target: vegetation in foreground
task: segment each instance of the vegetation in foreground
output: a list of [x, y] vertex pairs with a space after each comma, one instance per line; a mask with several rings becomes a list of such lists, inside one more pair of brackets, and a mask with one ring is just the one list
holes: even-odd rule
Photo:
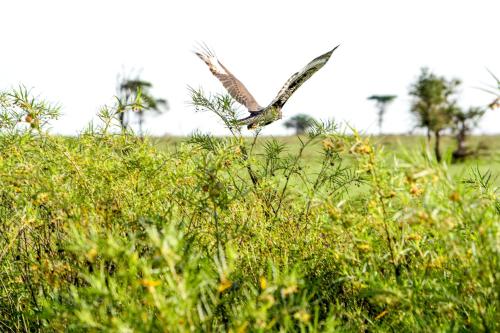
[[[466, 179], [452, 178], [445, 163], [439, 164], [424, 150], [387, 158], [388, 153], [355, 134], [340, 134], [332, 123], [314, 125], [301, 140], [298, 150], [291, 151], [281, 142], [268, 138], [258, 149], [235, 132], [232, 138], [216, 138], [199, 134], [178, 145], [175, 151], [161, 150], [129, 133], [113, 134], [108, 131], [117, 121], [116, 109], [102, 109], [103, 126], [86, 130], [76, 140], [50, 136], [43, 131], [43, 123], [58, 113], [49, 104], [31, 99], [26, 91], [0, 94], [0, 331], [122, 331], [226, 331], [230, 332], [279, 331], [497, 331], [499, 327], [499, 240], [500, 200], [490, 173], [472, 169]], [[194, 103], [226, 117], [232, 109], [231, 101], [223, 96], [207, 98], [200, 93]], [[320, 149], [322, 157], [313, 168], [304, 156]]]

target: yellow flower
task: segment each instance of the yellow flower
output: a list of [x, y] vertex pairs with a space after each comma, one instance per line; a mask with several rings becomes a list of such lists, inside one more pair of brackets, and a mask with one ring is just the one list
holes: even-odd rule
[[360, 252], [365, 252], [365, 253], [370, 251], [371, 250], [371, 246], [368, 244], [358, 244], [357, 246], [358, 250], [362, 251]]
[[305, 323], [310, 321], [311, 316], [307, 311], [303, 310], [300, 310], [294, 314], [294, 318], [300, 321]]
[[454, 202], [456, 202], [460, 201], [460, 194], [456, 191], [455, 191], [450, 194], [449, 199]]
[[419, 188], [417, 184], [413, 184], [410, 190], [410, 193], [415, 196], [419, 196], [423, 193], [423, 189]]
[[87, 259], [91, 262], [93, 262], [98, 253], [96, 248], [94, 247], [92, 247], [86, 254]]
[[38, 194], [37, 195], [35, 200], [35, 204], [40, 205], [47, 203], [49, 199], [49, 194], [45, 192], [43, 192]]
[[259, 279], [260, 288], [263, 290], [265, 290], [267, 287], [267, 281], [265, 277], [261, 276]]
[[432, 220], [428, 213], [424, 211], [420, 211], [416, 214], [417, 220], [414, 222], [427, 223], [431, 223], [431, 225], [433, 221]]
[[371, 209], [377, 209], [378, 207], [378, 205], [376, 201], [374, 200], [370, 200], [368, 203], [368, 208]]
[[411, 234], [407, 236], [407, 240], [410, 240], [417, 241], [421, 240], [421, 236], [417, 234]]
[[161, 283], [160, 281], [154, 280], [144, 279], [139, 281], [142, 286], [149, 287], [155, 287], [160, 285]]
[[224, 277], [223, 277], [217, 289], [218, 291], [222, 293], [223, 292], [232, 286], [232, 282], [227, 279]]
[[238, 326], [237, 333], [243, 333], [247, 332], [247, 329], [249, 324], [248, 322], [244, 322], [239, 328]]
[[341, 215], [341, 213], [340, 209], [334, 206], [330, 206], [330, 204], [327, 208], [328, 213], [331, 219], [336, 220], [340, 219]]
[[443, 267], [443, 263], [444, 265], [446, 262], [446, 258], [443, 256], [437, 256], [435, 259], [431, 260], [431, 261], [428, 266], [430, 268], [436, 268], [438, 269]]
[[367, 154], [371, 153], [372, 150], [370, 146], [365, 144], [360, 145], [357, 149], [357, 152], [361, 154]]
[[327, 138], [322, 141], [322, 143], [323, 149], [327, 151], [329, 150], [333, 150], [335, 147], [335, 145], [330, 138]]
[[369, 140], [367, 139], [363, 141], [359, 140], [358, 140], [355, 145], [351, 148], [350, 152], [354, 152], [360, 154], [369, 154], [372, 152], [372, 148], [369, 143]]

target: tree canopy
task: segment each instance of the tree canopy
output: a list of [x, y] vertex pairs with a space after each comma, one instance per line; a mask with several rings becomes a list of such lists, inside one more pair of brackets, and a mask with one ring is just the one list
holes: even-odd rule
[[315, 119], [312, 117], [306, 114], [299, 114], [294, 116], [285, 122], [284, 125], [287, 128], [291, 128], [295, 129], [296, 134], [299, 135], [304, 133], [309, 126], [310, 126], [314, 123]]
[[[139, 118], [139, 132], [142, 136], [143, 130], [144, 116], [145, 112], [153, 111], [158, 114], [165, 112], [169, 109], [168, 100], [161, 98], [156, 98], [151, 94], [150, 90], [152, 87], [152, 83], [139, 78], [131, 79], [125, 77], [121, 79], [118, 85], [119, 99], [123, 104], [129, 104], [131, 100], [138, 100], [138, 108], [135, 110]], [[120, 122], [123, 128], [128, 127], [128, 120], [124, 112], [120, 116]]]
[[457, 88], [461, 82], [457, 79], [448, 80], [444, 77], [440, 77], [430, 72], [427, 68], [423, 68], [419, 77], [415, 83], [411, 85], [409, 93], [413, 98], [411, 105], [410, 110], [416, 117], [418, 127], [426, 128], [432, 132], [440, 131], [448, 126], [451, 120], [452, 111], [456, 104], [454, 96], [457, 92]]
[[413, 98], [410, 109], [416, 118], [417, 123], [416, 127], [426, 128], [429, 141], [431, 137], [431, 133], [434, 133], [435, 139], [435, 150], [437, 161], [441, 160], [440, 147], [440, 138], [442, 130], [450, 126], [453, 114], [456, 108], [456, 101], [455, 97], [460, 80], [454, 78], [450, 80], [436, 75], [430, 72], [427, 68], [423, 68], [419, 77], [410, 87], [409, 93]]

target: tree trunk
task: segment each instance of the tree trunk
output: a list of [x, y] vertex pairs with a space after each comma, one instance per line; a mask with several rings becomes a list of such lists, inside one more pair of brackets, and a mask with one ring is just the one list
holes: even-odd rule
[[384, 109], [381, 107], [379, 110], [378, 115], [378, 119], [379, 135], [383, 134], [382, 133], [382, 126], [384, 113]]
[[465, 129], [460, 129], [459, 133], [457, 135], [457, 140], [458, 150], [461, 151], [465, 151], [467, 150], [466, 143], [466, 133]]
[[429, 128], [427, 130], [427, 139], [429, 145], [431, 141], [431, 132]]
[[468, 129], [465, 124], [462, 124], [456, 136], [457, 144], [457, 148], [453, 153], [453, 160], [457, 161], [465, 159], [467, 156], [471, 155], [471, 153], [467, 148], [466, 142]]
[[435, 136], [435, 149], [434, 147], [437, 162], [441, 162], [442, 156], [441, 158], [440, 145], [440, 130], [438, 130], [434, 132]]
[[[127, 113], [126, 108], [126, 107], [120, 112], [119, 117], [119, 119], [121, 126], [123, 130], [126, 130], [128, 126], [128, 121], [126, 113]], [[129, 104], [128, 103], [130, 97], [129, 93], [125, 93], [125, 104]]]
[[120, 112], [118, 116], [119, 116], [119, 121], [121, 126], [123, 130], [125, 130], [127, 126], [125, 116], [125, 111], [123, 110], [124, 111]]

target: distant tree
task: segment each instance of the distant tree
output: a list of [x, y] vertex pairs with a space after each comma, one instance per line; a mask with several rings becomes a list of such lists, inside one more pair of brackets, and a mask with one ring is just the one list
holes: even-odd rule
[[[139, 78], [132, 79], [126, 78], [122, 78], [118, 85], [118, 91], [119, 95], [118, 97], [121, 103], [125, 105], [134, 100], [138, 100], [140, 106], [135, 110], [138, 116], [139, 122], [139, 132], [142, 137], [143, 133], [143, 126], [145, 114], [147, 112], [153, 111], [159, 114], [168, 111], [169, 107], [167, 100], [153, 97], [150, 92], [150, 88], [152, 88], [152, 84]], [[125, 111], [119, 114], [119, 120], [121, 125], [124, 129], [128, 127], [128, 116]]]
[[466, 140], [473, 128], [477, 127], [479, 120], [482, 118], [486, 111], [484, 108], [476, 107], [471, 107], [466, 111], [458, 107], [453, 110], [452, 119], [452, 128], [455, 134], [457, 142], [457, 147], [453, 154], [453, 160], [459, 160], [463, 159], [473, 153], [467, 148]]
[[368, 100], [373, 100], [376, 102], [376, 106], [378, 110], [378, 120], [379, 134], [382, 134], [382, 128], [383, 118], [388, 106], [397, 96], [395, 95], [373, 95], [369, 97], [368, 96]]
[[427, 69], [423, 68], [419, 77], [416, 82], [411, 85], [409, 93], [413, 98], [410, 110], [415, 116], [417, 120], [417, 127], [426, 128], [429, 143], [431, 139], [431, 134], [434, 134], [435, 140], [435, 144], [434, 149], [437, 161], [441, 161], [440, 143], [442, 131], [450, 126], [456, 105], [454, 98], [456, 90], [460, 83], [458, 79], [447, 80], [443, 77], [439, 77], [432, 73]]
[[299, 114], [294, 116], [285, 122], [284, 125], [287, 128], [291, 128], [295, 129], [296, 135], [299, 135], [304, 133], [309, 126], [310, 126], [315, 122], [314, 118], [306, 114]]

